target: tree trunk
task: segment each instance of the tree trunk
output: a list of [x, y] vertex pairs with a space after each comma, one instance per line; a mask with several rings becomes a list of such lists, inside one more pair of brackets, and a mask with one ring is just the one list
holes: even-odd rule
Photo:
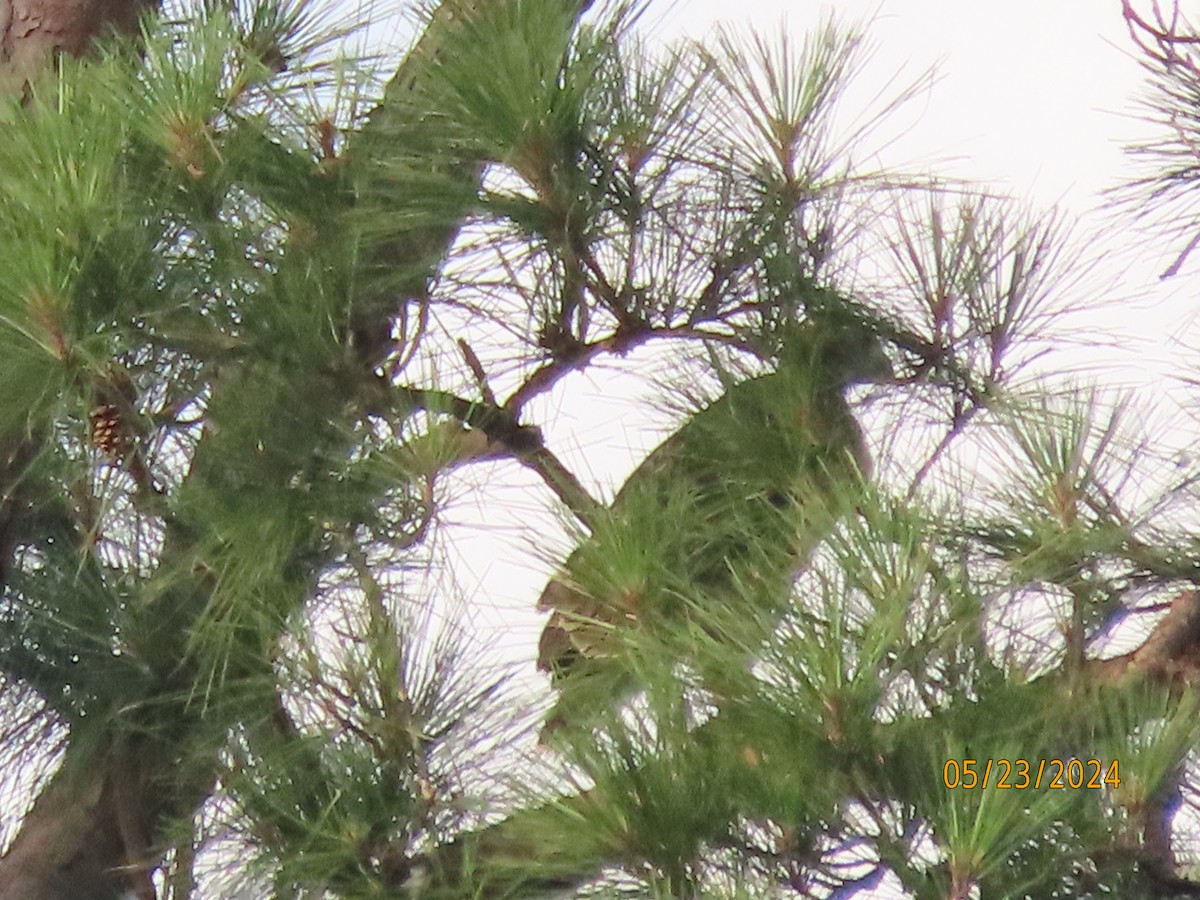
[[[128, 749], [89, 747], [69, 750], [66, 761], [23, 822], [22, 830], [0, 863], [0, 900], [109, 900], [114, 897], [153, 900], [155, 893], [149, 876], [152, 866], [135, 856], [149, 844], [147, 811], [154, 808], [141, 760]], [[60, 54], [76, 56], [87, 53], [95, 38], [111, 31], [130, 33], [137, 27], [140, 13], [157, 7], [157, 0], [0, 0], [0, 91], [8, 94], [25, 93], [29, 79]], [[36, 438], [15, 434], [5, 441], [0, 435], [0, 580], [5, 578], [29, 511], [19, 486], [25, 463], [37, 453]]]
[[[0, 900], [154, 900], [156, 895], [151, 877], [170, 838], [164, 826], [189, 814], [204, 800], [219, 766], [214, 747], [211, 772], [193, 771], [181, 780], [174, 747], [197, 751], [187, 740], [196, 723], [184, 716], [167, 723], [163, 731], [108, 727], [94, 722], [87, 734], [73, 732], [64, 761], [22, 822], [20, 831], [0, 863]], [[38, 70], [58, 54], [86, 54], [93, 38], [109, 29], [130, 30], [142, 11], [158, 6], [154, 0], [0, 0], [0, 89], [22, 94]], [[396, 95], [411, 92], [419, 105], [424, 68], [437, 54], [444, 30], [497, 0], [443, 0], [418, 44], [391, 82], [385, 103], [364, 129], [370, 140], [387, 142], [396, 123], [415, 102]], [[0, 433], [0, 591], [14, 549], [28, 541], [37, 524], [28, 519], [40, 496], [23, 485], [24, 466], [39, 450], [38, 435]], [[355, 313], [353, 325], [359, 368], [370, 374], [390, 340], [390, 324], [398, 294], [421, 295], [428, 272], [421, 268], [411, 284], [393, 285]], [[438, 260], [460, 225], [456, 220], [431, 233], [403, 233], [379, 252], [379, 265], [399, 267]], [[185, 620], [201, 613], [202, 605], [180, 604]], [[128, 742], [112, 735], [122, 732], [148, 734], [144, 739]], [[191, 622], [184, 621], [171, 630], [180, 641]], [[176, 648], [167, 641], [157, 649], [166, 657]], [[574, 0], [576, 14], [589, 6], [591, 0]], [[181, 678], [187, 671], [163, 673], [168, 680]], [[181, 684], [166, 685], [178, 694]]]
[[156, 893], [150, 877], [159, 860], [143, 858], [152, 845], [159, 804], [151, 773], [160, 767], [156, 760], [143, 758], [134, 747], [99, 748], [93, 745], [71, 746], [63, 765], [25, 819], [20, 833], [0, 864], [0, 900], [154, 900]]
[[110, 31], [130, 33], [137, 27], [139, 15], [158, 6], [157, 0], [0, 0], [0, 90], [7, 92], [20, 92], [27, 81], [47, 60], [61, 54], [77, 56], [87, 52], [94, 38]]

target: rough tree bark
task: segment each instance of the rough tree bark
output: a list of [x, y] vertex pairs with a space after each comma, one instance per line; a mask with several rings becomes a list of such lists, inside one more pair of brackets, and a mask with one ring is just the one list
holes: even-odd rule
[[135, 30], [142, 13], [158, 7], [158, 0], [0, 0], [0, 89], [7, 91], [20, 90], [26, 79], [58, 54], [78, 56], [86, 53], [95, 38], [109, 31], [129, 33]]
[[109, 900], [130, 898], [154, 900], [156, 893], [150, 876], [156, 863], [149, 859], [138, 860], [134, 854], [145, 853], [154, 845], [155, 793], [143, 774], [157, 767], [150, 765], [136, 747], [89, 747], [86, 760], [71, 760], [41, 796], [24, 823], [19, 837], [0, 864], [0, 897], [27, 900]]
[[[6, 856], [0, 862], [0, 897], [4, 900], [105, 900], [122, 896], [150, 900], [155, 896], [148, 869], [123, 869], [137, 853], [132, 847], [146, 847], [144, 822], [138, 822], [138, 789], [131, 782], [139, 768], [131, 766], [126, 752], [93, 749], [89, 767], [68, 766], [43, 794]], [[9, 95], [26, 92], [29, 79], [61, 54], [86, 55], [95, 38], [111, 31], [129, 33], [136, 29], [141, 13], [157, 8], [157, 0], [0, 0], [0, 90]], [[14, 549], [24, 541], [26, 525], [36, 523], [37, 515], [31, 515], [36, 498], [28, 497], [21, 481], [25, 462], [37, 454], [36, 435], [0, 435], [0, 577], [6, 577]]]
[[[154, 900], [153, 875], [171, 838], [165, 827], [194, 811], [211, 789], [220, 764], [214, 749], [210, 772], [193, 771], [181, 781], [175, 743], [186, 747], [192, 722], [184, 716], [163, 726], [166, 731], [140, 737], [137, 727], [99, 729], [84, 740], [73, 734], [62, 763], [21, 824], [20, 831], [0, 863], [0, 900]], [[60, 54], [85, 55], [94, 38], [111, 29], [124, 33], [135, 27], [140, 14], [157, 6], [156, 0], [0, 0], [0, 89], [22, 96], [33, 75]], [[363, 371], [354, 383], [381, 388], [380, 379], [371, 376], [389, 342], [391, 319], [404, 296], [421, 296], [426, 274], [419, 264], [436, 262], [457, 233], [458, 222], [430, 233], [404, 234], [379, 249], [377, 265], [414, 269], [412, 284], [394, 284], [374, 302], [364, 302], [351, 325], [352, 364]], [[19, 548], [45, 536], [45, 515], [38, 512], [39, 491], [25, 479], [27, 465], [41, 449], [39, 435], [19, 431], [0, 433], [0, 592]], [[406, 92], [416, 97], [429, 61], [436, 59], [445, 28], [503, 0], [445, 0], [436, 10], [424, 34], [389, 86], [386, 100], [356, 140], [368, 154], [379, 140], [386, 142], [406, 104]], [[164, 688], [182, 690], [187, 673], [172, 672]], [[204, 603], [186, 603], [180, 616], [202, 614]], [[590, 4], [581, 0], [571, 6], [576, 15]], [[172, 622], [181, 635], [191, 622]], [[5, 672], [13, 681], [22, 681], [20, 673]], [[172, 530], [168, 522], [167, 546], [172, 544]]]

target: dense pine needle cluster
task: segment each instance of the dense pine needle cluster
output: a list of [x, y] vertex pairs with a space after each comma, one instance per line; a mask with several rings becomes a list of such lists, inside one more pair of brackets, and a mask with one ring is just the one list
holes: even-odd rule
[[[0, 895], [194, 897], [830, 897], [889, 888], [917, 898], [1195, 896], [1197, 860], [1171, 843], [1194, 796], [1200, 592], [1194, 463], [1160, 451], [1139, 400], [1031, 373], [1075, 299], [1070, 237], [1060, 217], [922, 177], [861, 169], [872, 135], [841, 130], [835, 104], [865, 51], [860, 35], [828, 22], [801, 43], [784, 33], [651, 49], [638, 34], [642, 3], [565, 0], [444, 0], [421, 11], [412, 45], [389, 72], [341, 55], [350, 32], [311, 0], [247, 0], [147, 18], [143, 32], [46, 70], [0, 108], [0, 796]], [[479, 625], [492, 598], [446, 566], [454, 499], [525, 483], [521, 542], [553, 547], [554, 510], [570, 523], [571, 545], [502, 641]], [[658, 390], [666, 437], [606, 504], [553, 419], [572, 385], [611, 362]], [[1171, 123], [1196, 119], [1192, 44], [1134, 18], [1154, 36], [1152, 61]], [[1094, 789], [966, 788], [966, 776], [1054, 760], [1104, 766]], [[1177, 203], [1191, 168], [1143, 183]], [[495, 643], [520, 648], [520, 664], [500, 663]]]

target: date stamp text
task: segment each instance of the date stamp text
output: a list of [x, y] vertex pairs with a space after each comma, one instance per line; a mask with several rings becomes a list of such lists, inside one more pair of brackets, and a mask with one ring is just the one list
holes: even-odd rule
[[1096, 759], [1006, 759], [1002, 758], [981, 760], [965, 758], [947, 760], [943, 768], [943, 783], [948, 790], [965, 790], [994, 788], [999, 789], [1090, 789], [1117, 788], [1120, 784], [1118, 761], [1114, 759], [1106, 763]]

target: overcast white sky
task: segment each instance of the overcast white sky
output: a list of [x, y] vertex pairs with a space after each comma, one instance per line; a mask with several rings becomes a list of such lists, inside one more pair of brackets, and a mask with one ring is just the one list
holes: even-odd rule
[[[1096, 294], [1072, 299], [1096, 309], [1083, 317], [1101, 323], [1127, 351], [1086, 348], [1075, 355], [1090, 377], [1156, 390], [1172, 353], [1165, 340], [1190, 316], [1200, 252], [1179, 277], [1163, 283], [1157, 278], [1180, 248], [1168, 242], [1135, 235], [1098, 212], [1103, 192], [1134, 172], [1122, 146], [1148, 130], [1133, 114], [1144, 80], [1121, 15], [1119, 0], [1006, 0], [1002, 3], [955, 0], [842, 0], [826, 4], [755, 0], [661, 0], [644, 16], [643, 29], [665, 42], [681, 35], [704, 38], [718, 21], [770, 32], [784, 26], [799, 40], [831, 11], [842, 23], [864, 23], [873, 54], [845, 101], [847, 113], [881, 93], [887, 98], [934, 67], [938, 79], [895, 119], [901, 133], [880, 155], [884, 165], [969, 179], [1047, 209], [1058, 203], [1078, 215], [1086, 250], [1099, 261], [1080, 287]], [[454, 505], [448, 516], [467, 527], [456, 534], [457, 577], [475, 599], [474, 613], [504, 629], [529, 628], [531, 645], [539, 620], [528, 617], [550, 565], [534, 561], [527, 546], [504, 542], [528, 529], [531, 515], [543, 494], [531, 477], [508, 468], [488, 479], [504, 494]], [[637, 422], [597, 381], [559, 397], [553, 414], [563, 428], [582, 425], [569, 444], [554, 447], [570, 464], [590, 467], [599, 480], [597, 442], [603, 444], [613, 473], [627, 472], [639, 457]], [[551, 555], [555, 548], [543, 542], [536, 552]], [[493, 617], [482, 610], [495, 604], [502, 610]]]
[[1126, 52], [1131, 46], [1122, 20], [1119, 0], [1006, 0], [1002, 2], [963, 2], [959, 0], [838, 0], [832, 3], [785, 2], [781, 0], [678, 0], [673, 4], [660, 4], [662, 32], [702, 37], [715, 21], [750, 24], [761, 30], [777, 29], [785, 16], [789, 31], [801, 35], [831, 11], [842, 21], [869, 23], [867, 33], [875, 45], [871, 70], [863, 73], [863, 80], [880, 86], [889, 74], [904, 68], [911, 77], [934, 65], [941, 76], [902, 149], [911, 159], [934, 160], [958, 155], [952, 171], [1049, 202], [1065, 197], [1082, 207], [1121, 174], [1120, 136], [1131, 129], [1112, 114], [1127, 109], [1140, 84], [1139, 64]]
[[[838, 0], [827, 3], [787, 2], [787, 0], [669, 0], [651, 6], [663, 35], [685, 34], [702, 38], [716, 21], [770, 31], [782, 27], [800, 38], [830, 12], [842, 23], [863, 23], [872, 48], [869, 64], [854, 84], [865, 102], [893, 78], [894, 90], [916, 79], [932, 66], [936, 74], [935, 84], [895, 119], [903, 134], [885, 150], [881, 160], [889, 166], [962, 177], [1029, 201], [1038, 208], [1059, 205], [1082, 217], [1081, 232], [1097, 231], [1115, 274], [1123, 276], [1107, 300], [1121, 300], [1116, 311], [1104, 310], [1104, 321], [1114, 321], [1123, 334], [1131, 330], [1147, 339], [1176, 331], [1190, 304], [1185, 278], [1158, 285], [1157, 278], [1181, 248], [1141, 235], [1134, 241], [1127, 227], [1114, 227], [1094, 211], [1104, 202], [1102, 192], [1128, 178], [1134, 170], [1123, 146], [1148, 133], [1146, 125], [1135, 116], [1144, 78], [1121, 14], [1120, 0], [1003, 0], [1003, 2], [962, 2], [962, 0]], [[860, 94], [853, 92], [846, 98], [849, 111]], [[1122, 316], [1122, 307], [1136, 309], [1136, 315]], [[1200, 272], [1200, 255], [1189, 269]]]
[[[1081, 288], [1096, 287], [1095, 313], [1085, 313], [1127, 345], [1124, 355], [1112, 349], [1083, 350], [1080, 360], [1092, 377], [1157, 392], [1163, 385], [1163, 371], [1188, 356], [1165, 343], [1192, 315], [1200, 252], [1179, 277], [1163, 283], [1157, 279], [1181, 247], [1130, 230], [1112, 214], [1102, 215], [1103, 191], [1131, 177], [1134, 170], [1122, 147], [1148, 131], [1134, 114], [1144, 80], [1116, 0], [992, 0], [842, 0], [827, 4], [758, 0], [661, 0], [646, 16], [643, 27], [664, 42], [681, 35], [703, 38], [717, 21], [771, 32], [785, 24], [798, 40], [831, 11], [844, 23], [863, 23], [873, 52], [846, 104], [892, 95], [933, 67], [938, 79], [896, 119], [903, 134], [883, 150], [879, 161], [888, 166], [967, 179], [1028, 201], [1035, 209], [1061, 205], [1080, 217], [1080, 232], [1098, 263]], [[555, 545], [552, 528], [535, 527], [538, 545], [531, 546], [530, 524], [545, 516], [545, 491], [529, 474], [509, 466], [475, 475], [492, 486], [449, 507], [446, 517], [458, 524], [447, 546], [458, 587], [466, 592], [468, 615], [497, 638], [493, 646], [523, 647], [531, 655], [542, 622], [532, 607], [566, 540]], [[627, 471], [656, 439], [645, 440], [627, 406], [603, 395], [610, 389], [604, 374], [557, 397], [556, 417], [580, 428], [570, 443], [553, 447], [569, 462], [597, 474], [597, 442], [617, 473]]]
[[[1127, 315], [1108, 318], [1115, 329], [1141, 335], [1147, 342], [1172, 332], [1189, 313], [1190, 291], [1200, 270], [1200, 251], [1181, 277], [1163, 285], [1155, 279], [1179, 248], [1139, 237], [1131, 255], [1129, 231], [1119, 228], [1100, 229], [1100, 218], [1087, 216], [1101, 201], [1099, 194], [1132, 172], [1121, 146], [1145, 130], [1130, 116], [1142, 79], [1116, 0], [840, 0], [834, 3], [770, 0], [658, 0], [644, 22], [663, 41], [679, 35], [704, 37], [718, 20], [770, 32], [785, 25], [798, 39], [831, 11], [845, 23], [863, 22], [875, 52], [847, 102], [900, 88], [933, 66], [941, 78], [897, 120], [905, 133], [881, 155], [883, 164], [971, 179], [1045, 207], [1061, 202], [1113, 244], [1109, 255], [1115, 272], [1122, 272]], [[492, 487], [453, 504], [447, 516], [458, 525], [446, 546], [455, 578], [479, 623], [530, 655], [541, 623], [532, 606], [552, 567], [553, 542], [530, 546], [530, 517], [545, 516], [545, 492], [530, 475], [508, 465]], [[630, 465], [638, 453], [619, 425], [628, 410], [593, 394], [586, 416], [600, 423], [593, 433], [580, 432], [573, 461], [586, 460], [594, 448], [581, 446], [592, 438], [609, 441], [613, 452]], [[1152, 342], [1142, 356], [1156, 356]]]

